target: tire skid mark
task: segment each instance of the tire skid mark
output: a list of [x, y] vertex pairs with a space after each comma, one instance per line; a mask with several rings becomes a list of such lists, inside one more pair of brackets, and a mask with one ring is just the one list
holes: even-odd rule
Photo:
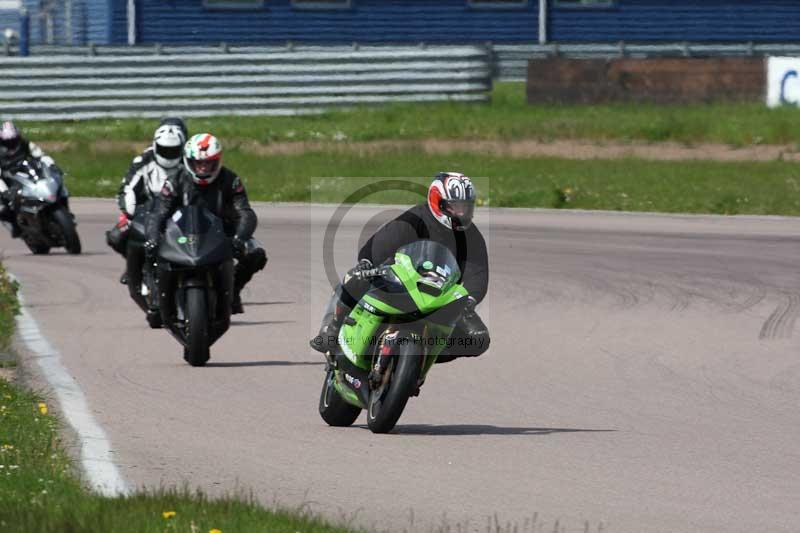
[[766, 339], [787, 338], [791, 337], [794, 326], [800, 312], [800, 294], [783, 292], [783, 296], [784, 300], [780, 304], [767, 319], [762, 326], [759, 336], [760, 339]]

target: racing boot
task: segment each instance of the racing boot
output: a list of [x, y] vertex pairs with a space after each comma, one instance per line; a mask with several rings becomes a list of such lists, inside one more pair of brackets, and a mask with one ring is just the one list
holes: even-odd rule
[[241, 289], [234, 289], [234, 292], [231, 305], [231, 314], [243, 314], [244, 312], [243, 306], [241, 298]]
[[16, 238], [20, 237], [22, 233], [9, 202], [6, 199], [8, 194], [2, 194], [0, 197], [0, 221], [4, 221], [9, 223], [11, 227], [11, 234], [12, 238]]
[[333, 296], [324, 315], [321, 327], [318, 333], [309, 343], [311, 348], [323, 354], [331, 352], [338, 345], [338, 337], [343, 321], [351, 309], [341, 301], [339, 295], [340, 293], [338, 289]]
[[18, 238], [22, 235], [22, 231], [16, 220], [12, 220], [11, 223], [11, 237], [15, 239]]

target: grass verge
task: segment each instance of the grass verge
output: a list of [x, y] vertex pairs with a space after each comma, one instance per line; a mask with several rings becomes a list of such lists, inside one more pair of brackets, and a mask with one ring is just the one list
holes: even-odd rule
[[[340, 201], [353, 186], [338, 177], [399, 177], [418, 176], [419, 183], [426, 183], [437, 170], [462, 171], [474, 177], [489, 177], [478, 181], [479, 193], [485, 204], [500, 207], [536, 207], [698, 213], [800, 215], [800, 178], [797, 165], [789, 162], [663, 162], [632, 159], [582, 161], [542, 157], [516, 159], [469, 153], [433, 155], [411, 150], [396, 150], [364, 154], [330, 151], [311, 152], [302, 154], [259, 156], [234, 148], [226, 152], [226, 163], [244, 177], [251, 199], [267, 201]], [[58, 156], [61, 164], [72, 172], [68, 185], [73, 196], [114, 196], [121, 175], [127, 167], [131, 154], [120, 152], [97, 152], [87, 159], [70, 150]], [[418, 201], [419, 197], [393, 193], [367, 199], [379, 203], [409, 203]]]
[[0, 263], [0, 352], [4, 352], [9, 349], [12, 335], [14, 330], [14, 317], [19, 313], [19, 304], [16, 296], [17, 290], [17, 283], [10, 280], [2, 263]]
[[[206, 533], [263, 531], [292, 533], [299, 532], [324, 533], [345, 532], [303, 512], [271, 511], [260, 506], [250, 497], [231, 497], [212, 500], [200, 493], [187, 490], [163, 490], [138, 493], [128, 497], [106, 498], [88, 492], [75, 472], [59, 437], [60, 423], [42, 398], [0, 378], [0, 530], [8, 533], [47, 532], [177, 532]], [[12, 333], [13, 318], [18, 310], [15, 284], [11, 283], [0, 263], [0, 347], [7, 347]]]
[[[361, 108], [355, 111], [336, 111], [314, 116], [292, 117], [220, 117], [188, 120], [192, 132], [212, 131], [229, 145], [247, 141], [265, 143], [281, 141], [328, 141], [332, 142], [435, 138], [440, 139], [536, 140], [577, 139], [593, 141], [636, 141], [653, 142], [672, 141], [686, 144], [721, 143], [737, 146], [757, 144], [800, 144], [800, 108], [767, 109], [763, 104], [704, 104], [667, 106], [622, 104], [583, 106], [529, 105], [525, 102], [525, 83], [497, 83], [490, 102], [483, 104], [452, 103], [404, 104]], [[21, 124], [33, 140], [91, 142], [100, 139], [148, 143], [156, 121], [149, 119], [108, 119], [76, 122], [33, 122]]]

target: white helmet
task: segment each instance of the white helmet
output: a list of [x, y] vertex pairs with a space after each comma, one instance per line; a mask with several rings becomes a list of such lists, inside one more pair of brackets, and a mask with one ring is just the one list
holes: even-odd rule
[[184, 165], [191, 175], [194, 181], [197, 185], [204, 186], [213, 182], [220, 172], [222, 165], [222, 147], [218, 139], [209, 133], [201, 133], [193, 136], [186, 144], [184, 148]]
[[156, 129], [153, 140], [153, 149], [156, 161], [158, 165], [166, 169], [174, 168], [180, 164], [182, 148], [185, 142], [185, 138], [183, 133], [179, 127], [175, 125], [162, 125]]

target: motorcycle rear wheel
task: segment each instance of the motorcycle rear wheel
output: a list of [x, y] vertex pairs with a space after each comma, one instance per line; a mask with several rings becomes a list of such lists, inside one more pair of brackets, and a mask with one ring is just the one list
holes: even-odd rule
[[361, 412], [361, 408], [355, 406], [345, 401], [336, 390], [334, 384], [335, 377], [333, 369], [329, 369], [326, 374], [321, 393], [319, 403], [319, 412], [322, 418], [328, 425], [338, 427], [347, 427], [352, 425], [357, 419]]
[[186, 346], [184, 352], [184, 359], [192, 366], [199, 367], [204, 366], [210, 357], [207, 296], [205, 287], [187, 287], [186, 292], [186, 302], [185, 306], [186, 322]]
[[25, 238], [23, 238], [25, 243], [31, 252], [36, 255], [44, 255], [48, 254], [50, 250], [50, 246], [37, 242], [35, 242]]
[[376, 390], [370, 391], [370, 399], [367, 411], [368, 427], [374, 433], [388, 433], [394, 428], [401, 415], [410, 397], [416, 389], [422, 369], [423, 358], [418, 352], [413, 343], [397, 345], [393, 367], [388, 370], [390, 377], [389, 382]]

